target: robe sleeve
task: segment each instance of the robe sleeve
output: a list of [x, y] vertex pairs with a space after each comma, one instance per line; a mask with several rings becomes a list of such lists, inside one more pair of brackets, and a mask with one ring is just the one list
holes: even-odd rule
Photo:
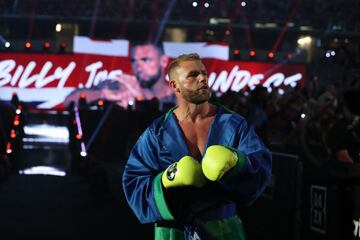
[[247, 205], [256, 200], [269, 184], [271, 180], [272, 157], [271, 153], [250, 125], [243, 119], [233, 137], [231, 146], [226, 146], [237, 152], [239, 161], [238, 160], [237, 165], [224, 175], [220, 182], [227, 191], [239, 202]]
[[172, 220], [173, 218], [171, 213], [167, 205], [162, 189], [161, 178], [162, 170], [160, 170], [158, 155], [157, 153], [159, 148], [158, 142], [152, 129], [148, 128], [139, 138], [133, 148], [130, 154], [127, 162], [125, 166], [122, 178], [122, 184], [126, 200], [138, 219], [142, 223], [147, 223], [156, 222], [162, 220]]

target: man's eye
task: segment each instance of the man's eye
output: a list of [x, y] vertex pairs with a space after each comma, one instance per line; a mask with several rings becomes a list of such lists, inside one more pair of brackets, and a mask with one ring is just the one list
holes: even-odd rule
[[151, 60], [151, 58], [142, 58], [142, 61], [146, 62], [150, 62]]
[[199, 72], [190, 72], [189, 75], [191, 77], [197, 77], [199, 74]]

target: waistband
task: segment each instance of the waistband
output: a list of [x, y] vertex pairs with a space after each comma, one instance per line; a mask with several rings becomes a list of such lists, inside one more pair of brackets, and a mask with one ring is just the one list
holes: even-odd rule
[[[215, 208], [207, 209], [200, 213], [190, 219], [190, 222], [218, 220], [221, 220], [229, 218], [235, 216], [237, 213], [236, 204], [232, 202], [228, 202], [220, 205]], [[185, 224], [186, 225], [189, 223], [181, 223], [175, 220], [176, 221], [160, 221], [156, 223], [156, 226], [159, 227], [172, 228], [183, 229]]]

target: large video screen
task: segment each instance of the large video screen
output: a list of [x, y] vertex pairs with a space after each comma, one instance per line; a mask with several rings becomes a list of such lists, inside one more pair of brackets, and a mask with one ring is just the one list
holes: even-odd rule
[[301, 64], [294, 64], [263, 62], [229, 61], [229, 46], [225, 44], [218, 44], [202, 42], [181, 43], [173, 42], [163, 42], [158, 45], [147, 43], [136, 43], [125, 40], [96, 40], [77, 35], [74, 39], [73, 54], [20, 53], [0, 53], [0, 100], [9, 101], [15, 92], [20, 100], [35, 108], [44, 109], [65, 109], [72, 101], [76, 103], [82, 95], [89, 103], [102, 99], [112, 101], [121, 106], [126, 106], [132, 101], [149, 100], [155, 98], [162, 102], [170, 102], [175, 101], [174, 95], [168, 85], [167, 69], [169, 62], [180, 54], [189, 53], [198, 53], [207, 67], [209, 79], [209, 85], [214, 92], [223, 93], [230, 91], [253, 90], [258, 84], [270, 89], [284, 90], [298, 86], [303, 86], [305, 78], [305, 66]]

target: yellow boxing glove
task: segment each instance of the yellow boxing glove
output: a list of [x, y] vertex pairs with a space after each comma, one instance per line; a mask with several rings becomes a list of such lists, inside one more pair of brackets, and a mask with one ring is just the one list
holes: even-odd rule
[[213, 181], [217, 181], [221, 179], [223, 175], [237, 164], [238, 160], [237, 153], [228, 148], [221, 145], [212, 145], [206, 149], [206, 151], [202, 161], [202, 169], [204, 174], [209, 180]]
[[185, 186], [190, 186], [201, 187], [205, 184], [207, 180], [203, 174], [201, 164], [196, 161], [193, 157], [189, 156], [183, 156], [179, 161], [172, 164], [163, 172], [162, 177], [162, 182], [164, 187], [167, 188]]

